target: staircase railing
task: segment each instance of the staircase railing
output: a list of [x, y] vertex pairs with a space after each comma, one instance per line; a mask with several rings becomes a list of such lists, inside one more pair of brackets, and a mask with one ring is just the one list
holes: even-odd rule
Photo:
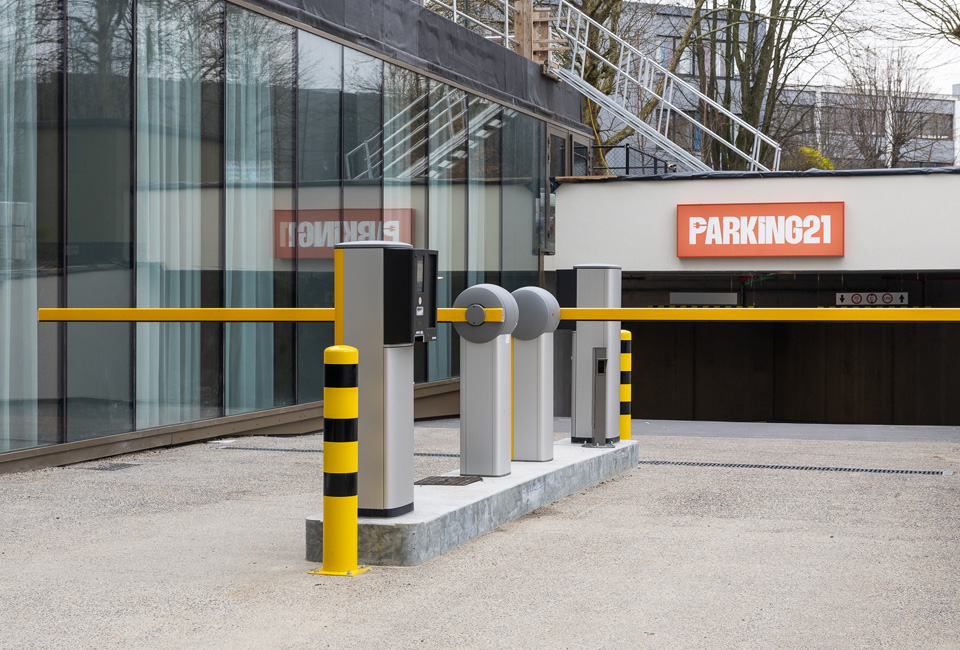
[[[675, 159], [681, 168], [707, 172], [711, 169], [699, 156], [674, 141], [670, 131], [677, 133], [676, 122], [687, 123], [701, 143], [708, 137], [745, 162], [747, 169], [765, 171], [779, 169], [781, 147], [777, 142], [636, 48], [599, 23], [584, 14], [567, 0], [550, 0], [540, 9], [550, 9], [551, 40], [567, 42], [569, 47], [553, 54], [554, 73], [664, 152], [663, 157]], [[484, 11], [502, 15], [478, 16], [458, 8], [457, 0], [419, 0], [422, 5], [514, 51], [520, 48], [514, 35], [516, 23], [512, 0], [483, 3]], [[614, 71], [614, 92], [608, 96], [584, 80], [584, 73], [591, 59]], [[730, 125], [730, 135], [726, 137], [687, 112], [705, 104]], [[641, 120], [627, 104], [642, 106], [654, 99], [656, 106], [647, 120]], [[610, 60], [590, 45], [591, 41], [613, 46], [609, 50], [618, 52], [616, 61]], [[772, 154], [772, 164], [768, 167], [761, 162], [767, 147]], [[738, 146], [736, 141], [749, 143], [744, 149]]]
[[[674, 120], [683, 120], [725, 147], [736, 156], [746, 161], [749, 170], [766, 170], [779, 168], [781, 148], [778, 143], [663, 66], [641, 52], [607, 28], [587, 16], [566, 0], [557, 0], [552, 6], [558, 19], [552, 23], [555, 36], [568, 40], [571, 50], [564, 65], [559, 71], [561, 77], [585, 91], [583, 76], [589, 56], [614, 71], [614, 93], [606, 96], [599, 92], [591, 93], [591, 100], [597, 95], [608, 97], [608, 101], [599, 103], [619, 116], [622, 112], [633, 113], [624, 107], [628, 99], [639, 98], [641, 106], [652, 97], [657, 103], [652, 127], [661, 137], [654, 137], [647, 128], [637, 128], [663, 147], [664, 140], [672, 142], [668, 134]], [[734, 141], [744, 134], [750, 141], [749, 149], [744, 150], [685, 111], [677, 101], [678, 90], [686, 102], [707, 105], [733, 125]], [[589, 45], [592, 38], [596, 42], [617, 45], [612, 49], [620, 53], [615, 63]], [[773, 164], [769, 168], [760, 162], [763, 144], [773, 150]], [[641, 120], [635, 116], [633, 120], [625, 119], [634, 129]], [[696, 167], [710, 169], [702, 163]], [[668, 148], [673, 153], [677, 152], [672, 146]], [[611, 104], [619, 104], [616, 110]]]

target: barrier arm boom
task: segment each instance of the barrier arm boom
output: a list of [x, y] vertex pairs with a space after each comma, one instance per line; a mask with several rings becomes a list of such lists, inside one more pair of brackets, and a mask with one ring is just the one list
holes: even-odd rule
[[647, 307], [643, 308], [561, 308], [561, 320], [592, 321], [695, 321], [708, 322], [713, 321], [732, 322], [960, 322], [960, 308], [876, 307], [763, 308], [739, 307]]
[[[335, 322], [335, 308], [40, 308], [37, 319], [41, 322]], [[466, 309], [458, 308], [438, 309], [438, 322], [466, 322]], [[485, 309], [484, 322], [502, 322], [504, 317], [501, 309]]]

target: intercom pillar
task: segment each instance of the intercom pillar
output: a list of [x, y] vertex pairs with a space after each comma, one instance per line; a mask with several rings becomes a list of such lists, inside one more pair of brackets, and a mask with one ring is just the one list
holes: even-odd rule
[[[354, 347], [359, 350], [358, 485], [358, 512], [361, 517], [394, 517], [413, 510], [413, 416], [413, 374], [417, 287], [415, 251], [409, 244], [377, 241], [339, 243], [335, 247], [336, 316], [335, 321], [335, 343]], [[427, 311], [435, 306], [421, 304]]]
[[[573, 375], [571, 425], [572, 429], [571, 439], [575, 442], [594, 441], [594, 425], [598, 422], [603, 429], [606, 443], [619, 441], [620, 321], [578, 321], [573, 337]], [[621, 267], [614, 265], [590, 264], [575, 266], [576, 286], [576, 307], [581, 308], [621, 308]], [[594, 403], [599, 394], [601, 400]], [[602, 380], [603, 387], [596, 385]]]

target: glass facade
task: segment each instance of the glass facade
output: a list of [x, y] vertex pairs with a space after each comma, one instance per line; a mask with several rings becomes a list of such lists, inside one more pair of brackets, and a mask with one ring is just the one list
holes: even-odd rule
[[[328, 307], [333, 305], [332, 245], [342, 240], [388, 239], [439, 250], [439, 306], [447, 306], [468, 285], [492, 281], [510, 289], [538, 282], [540, 217], [547, 187], [546, 124], [533, 116], [222, 0], [4, 0], [0, 10], [0, 452], [245, 413], [322, 399], [322, 350], [333, 342], [332, 324], [36, 324], [36, 307]], [[441, 325], [437, 343], [417, 344], [417, 381], [440, 380], [459, 375], [458, 341], [450, 325]]]

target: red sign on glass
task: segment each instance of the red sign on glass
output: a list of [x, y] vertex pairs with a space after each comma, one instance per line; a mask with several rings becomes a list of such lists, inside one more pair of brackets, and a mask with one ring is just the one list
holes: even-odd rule
[[341, 220], [341, 211], [337, 209], [298, 210], [299, 221], [292, 210], [275, 210], [275, 258], [280, 259], [332, 259], [335, 243], [376, 240], [412, 243], [413, 209], [345, 209]]

